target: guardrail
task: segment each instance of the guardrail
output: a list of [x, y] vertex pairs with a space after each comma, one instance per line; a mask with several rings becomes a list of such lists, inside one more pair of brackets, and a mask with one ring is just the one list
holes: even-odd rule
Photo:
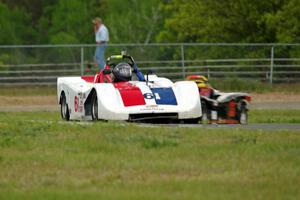
[[[155, 71], [158, 75], [167, 77], [174, 80], [184, 79], [187, 75], [194, 74], [202, 74], [214, 79], [229, 78], [252, 79], [272, 83], [277, 82], [300, 82], [300, 44], [260, 44], [222, 43], [155, 43], [151, 44], [109, 44], [105, 55], [118, 54], [124, 49], [131, 55], [132, 55], [143, 72], [147, 72], [150, 69]], [[82, 45], [24, 45], [0, 46], [0, 86], [33, 85], [55, 85], [57, 77], [64, 76], [76, 76], [96, 73], [96, 67], [89, 71], [85, 67], [93, 61], [94, 50], [97, 45], [84, 44]]]

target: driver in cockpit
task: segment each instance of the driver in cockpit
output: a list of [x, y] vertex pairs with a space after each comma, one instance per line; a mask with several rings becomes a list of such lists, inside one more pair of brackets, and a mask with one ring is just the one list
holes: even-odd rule
[[112, 78], [113, 82], [124, 82], [131, 81], [132, 79], [132, 70], [131, 66], [127, 63], [125, 62], [121, 62], [123, 63], [119, 63], [116, 67], [115, 66], [112, 72]]
[[113, 82], [124, 82], [131, 81], [132, 79], [133, 73], [137, 76], [135, 76], [138, 80], [139, 81], [146, 81], [141, 71], [140, 71], [135, 63], [131, 66], [130, 64], [125, 62], [121, 62], [114, 67], [112, 71], [112, 78]]

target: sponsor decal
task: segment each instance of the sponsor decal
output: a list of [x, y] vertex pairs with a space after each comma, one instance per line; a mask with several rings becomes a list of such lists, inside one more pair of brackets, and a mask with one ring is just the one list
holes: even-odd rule
[[80, 91], [77, 95], [79, 96], [75, 96], [74, 99], [74, 111], [76, 112], [80, 112], [81, 114], [84, 110], [84, 101], [86, 98], [86, 94], [81, 92]]
[[78, 96], [80, 99], [85, 99], [86, 98], [86, 94], [81, 92], [80, 93], [79, 91]]
[[79, 97], [75, 96], [74, 101], [74, 108], [75, 112], [78, 112], [79, 102], [78, 98]]
[[160, 107], [157, 106], [159, 105], [148, 105], [140, 109], [140, 111], [164, 111], [164, 108]]

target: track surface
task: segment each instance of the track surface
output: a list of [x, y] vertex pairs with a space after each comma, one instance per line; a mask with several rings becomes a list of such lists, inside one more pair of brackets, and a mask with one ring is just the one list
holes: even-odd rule
[[250, 106], [250, 110], [253, 109], [282, 109], [280, 110], [287, 109], [295, 109], [299, 110], [300, 108], [300, 101], [298, 102], [267, 102], [251, 103]]
[[241, 125], [237, 124], [233, 125], [225, 125], [205, 124], [139, 124], [140, 126], [145, 127], [175, 127], [194, 128], [201, 128], [220, 129], [228, 128], [235, 129], [247, 129], [266, 130], [275, 130], [273, 131], [280, 130], [300, 130], [300, 124], [255, 124]]
[[[60, 108], [56, 101], [55, 97], [44, 98], [41, 97], [34, 102], [26, 100], [26, 98], [22, 97], [14, 97], [15, 99], [9, 99], [0, 105], [0, 112], [31, 112], [44, 111], [59, 112]], [[222, 129], [226, 128], [227, 129], [247, 129], [268, 130], [300, 130], [300, 124], [260, 124], [238, 125], [221, 125], [199, 124], [194, 125], [182, 124], [138, 124], [139, 126], [148, 127], [174, 127], [197, 128], [203, 128]], [[294, 99], [290, 102], [254, 102], [250, 104], [250, 110], [253, 109], [300, 109], [300, 101]], [[8, 100], [13, 100], [9, 102]]]
[[[58, 104], [50, 104], [46, 105], [6, 105], [4, 106], [0, 105], [0, 112], [27, 112], [46, 111], [59, 111], [60, 107]], [[278, 102], [262, 102], [258, 103], [251, 103], [250, 106], [250, 110], [255, 109], [295, 109], [299, 110], [300, 108], [300, 102], [290, 102], [286, 103]]]
[[[223, 125], [225, 124], [171, 124], [157, 124], [145, 123], [135, 122], [134, 124], [141, 127], [150, 128], [159, 128], [163, 127], [174, 128], [194, 128], [221, 129], [239, 129], [268, 130], [272, 130], [276, 131], [283, 130], [299, 130], [300, 132], [300, 124], [262, 124], [264, 123], [258, 124], [260, 123], [244, 125], [236, 124], [229, 125], [229, 124]], [[94, 124], [92, 123], [96, 123], [98, 122], [88, 121], [65, 121], [63, 120], [58, 123], [68, 124], [72, 125], [75, 124], [79, 124], [85, 126], [89, 126]], [[45, 122], [50, 124], [54, 123], [54, 121], [44, 120], [29, 120], [27, 121], [34, 122]], [[134, 123], [132, 122], [120, 121], [119, 125], [123, 126], [126, 125]]]

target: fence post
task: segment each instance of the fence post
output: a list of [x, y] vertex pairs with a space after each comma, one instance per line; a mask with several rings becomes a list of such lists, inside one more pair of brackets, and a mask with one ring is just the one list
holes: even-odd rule
[[84, 47], [81, 47], [81, 76], [85, 75], [84, 74]]
[[182, 71], [182, 75], [184, 80], [186, 76], [185, 67], [185, 63], [184, 50], [184, 46], [185, 45], [181, 44], [181, 57]]
[[273, 75], [274, 61], [274, 46], [272, 46], [271, 53], [271, 59], [270, 72], [270, 76], [269, 77], [271, 86], [273, 83]]

